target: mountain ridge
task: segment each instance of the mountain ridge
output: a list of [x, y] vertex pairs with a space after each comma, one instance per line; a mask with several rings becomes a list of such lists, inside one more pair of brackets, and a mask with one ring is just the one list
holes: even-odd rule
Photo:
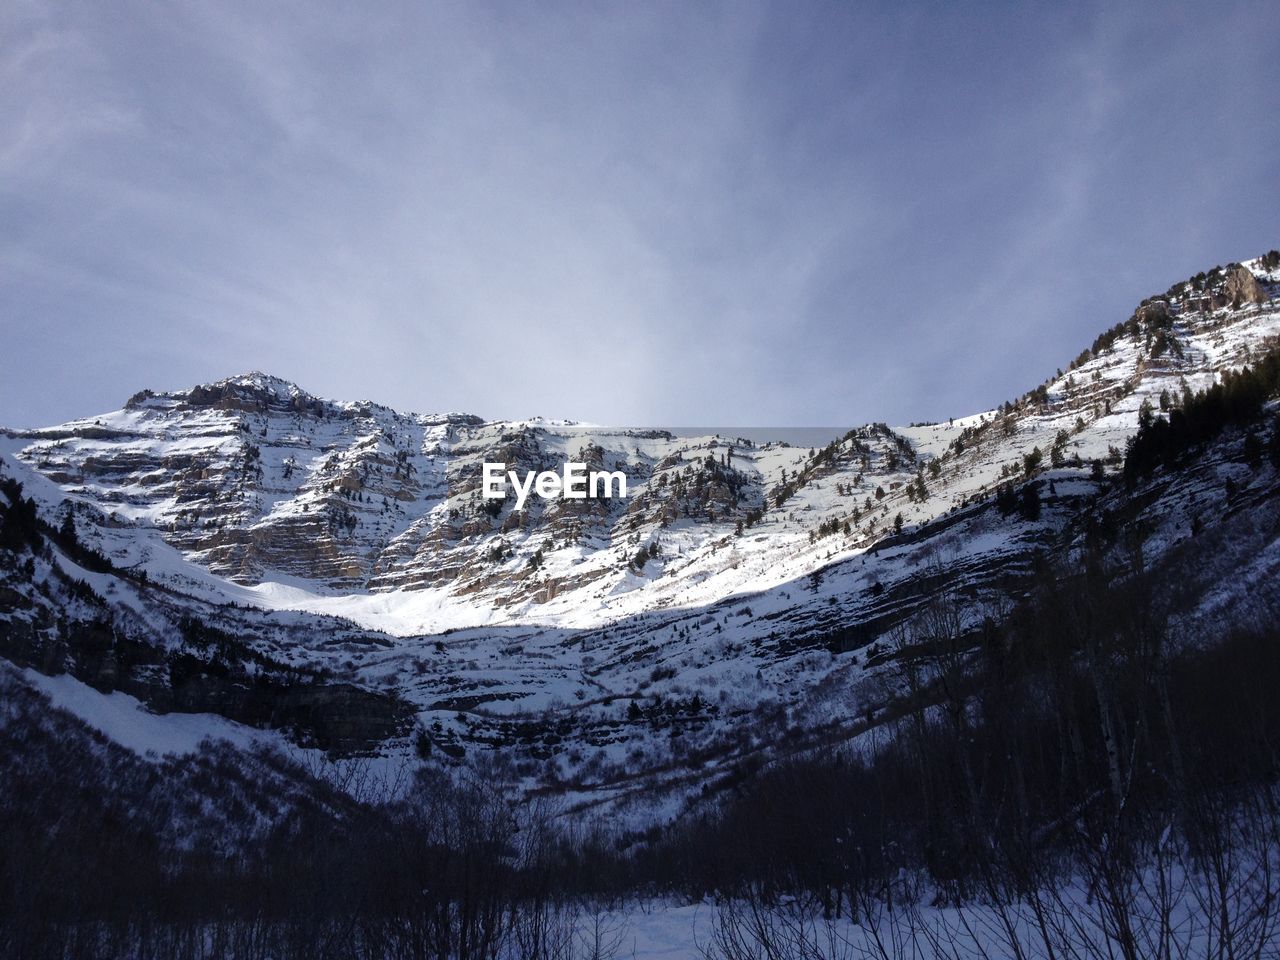
[[[1098, 461], [1113, 470], [1146, 402], [1153, 409], [1247, 361], [1252, 340], [1280, 334], [1280, 324], [1261, 287], [1278, 279], [1263, 258], [1174, 286], [1164, 298], [1148, 299], [1059, 374], [1003, 407], [940, 424], [896, 428], [867, 424], [808, 454], [802, 448], [547, 421], [486, 421], [469, 414], [405, 414], [375, 403], [324, 400], [279, 377], [253, 372], [166, 394], [138, 393], [121, 410], [43, 430], [9, 431], [15, 454], [85, 505], [149, 530], [212, 572], [247, 585], [303, 583], [324, 592], [436, 591], [443, 611], [490, 603], [506, 621], [561, 610], [557, 597], [612, 607], [622, 592], [653, 595], [625, 609], [682, 601], [669, 573], [718, 581], [705, 596], [728, 596], [746, 580], [726, 575], [714, 558], [727, 549], [749, 564], [759, 533], [797, 558], [786, 574], [810, 572], [832, 557], [856, 555], [887, 534], [900, 514], [908, 527], [938, 517], [1018, 476], [1019, 461], [1038, 450], [1047, 467]], [[521, 513], [479, 498], [479, 464], [488, 460], [522, 471], [553, 468], [569, 458], [628, 472], [632, 495], [625, 503], [536, 503]], [[403, 623], [402, 631], [421, 632], [478, 622], [462, 614]], [[397, 629], [386, 618], [368, 625]]]
[[[1179, 574], [1201, 592], [1176, 621], [1187, 637], [1217, 601], [1203, 578], [1230, 568], [1233, 583], [1265, 598], [1280, 561], [1264, 522], [1240, 513], [1247, 502], [1261, 519], [1274, 509], [1276, 476], [1246, 468], [1242, 436], [1229, 434], [1198, 462], [1126, 489], [1119, 477], [1126, 441], [1145, 422], [1256, 358], [1280, 332], [1275, 273], [1261, 258], [1247, 267], [1268, 299], [1217, 302], [1236, 268], [1134, 312], [1058, 375], [998, 409], [939, 424], [858, 427], [818, 449], [540, 422], [422, 421], [377, 405], [322, 402], [289, 382], [251, 373], [177, 394], [143, 396], [110, 415], [0, 436], [0, 473], [44, 523], [46, 547], [1, 581], [0, 653], [15, 662], [132, 695], [159, 711], [209, 711], [330, 749], [404, 755], [423, 736], [447, 756], [476, 750], [502, 757], [525, 790], [562, 792], [585, 806], [674, 803], [716, 771], [833, 737], [858, 738], [894, 707], [902, 633], [937, 602], [955, 603], [965, 638], [1000, 616], [1054, 563], [1065, 562], [1096, 526], [1111, 526], [1117, 564], [1125, 537], [1140, 535], [1148, 564], [1173, 567], [1199, 536], [1219, 537], [1221, 561]], [[626, 503], [539, 503], [525, 515], [482, 509], [475, 466], [487, 458], [530, 469], [572, 458], [633, 471], [640, 482]], [[267, 711], [258, 686], [283, 706]]]

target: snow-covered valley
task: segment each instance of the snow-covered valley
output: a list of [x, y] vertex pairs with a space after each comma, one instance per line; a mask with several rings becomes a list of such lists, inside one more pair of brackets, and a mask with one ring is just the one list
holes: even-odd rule
[[[646, 849], [660, 832], [702, 822], [758, 777], [826, 754], [870, 758], [893, 746], [908, 720], [938, 724], [974, 708], [949, 683], [991, 669], [990, 657], [1040, 657], [1016, 647], [1027, 608], [1094, 565], [1116, 581], [1150, 583], [1170, 650], [1199, 651], [1225, 632], [1273, 622], [1280, 608], [1280, 469], [1259, 451], [1279, 446], [1273, 397], [1260, 420], [1219, 432], [1191, 456], [1137, 473], [1125, 456], [1135, 435], [1273, 354], [1280, 339], [1280, 256], [1214, 269], [1147, 301], [1046, 381], [996, 409], [923, 425], [865, 424], [809, 447], [730, 436], [397, 412], [373, 403], [320, 400], [293, 384], [258, 372], [170, 394], [137, 393], [119, 410], [48, 428], [0, 432], [7, 555], [0, 567], [0, 678], [24, 723], [47, 708], [104, 764], [143, 782], [150, 767], [180, 796], [205, 763], [226, 764], [279, 789], [286, 799], [254, 816], [268, 833], [299, 811], [410, 797], [421, 773], [478, 777], [521, 809], [553, 809], [552, 819], [597, 832], [620, 850]], [[480, 497], [481, 464], [492, 461], [518, 471], [556, 470], [567, 460], [628, 475], [626, 499], [496, 501]], [[610, 913], [612, 926], [636, 925], [657, 957], [673, 925], [698, 924], [685, 906], [666, 907], [663, 921]], [[216, 790], [199, 803], [216, 823], [233, 816]], [[334, 792], [307, 798], [305, 780], [314, 775]]]

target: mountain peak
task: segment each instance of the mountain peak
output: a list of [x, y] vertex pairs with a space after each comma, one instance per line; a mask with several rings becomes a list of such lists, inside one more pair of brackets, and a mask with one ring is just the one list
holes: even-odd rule
[[209, 383], [193, 386], [187, 390], [157, 394], [146, 388], [133, 395], [126, 403], [126, 409], [135, 409], [158, 399], [194, 407], [215, 407], [263, 412], [268, 409], [321, 412], [325, 406], [325, 402], [315, 397], [291, 381], [260, 371], [251, 371]]
[[283, 399], [295, 396], [312, 396], [296, 383], [262, 371], [256, 370], [228, 377], [211, 384], [201, 385], [206, 388], [215, 387], [242, 387], [254, 390], [270, 392]]

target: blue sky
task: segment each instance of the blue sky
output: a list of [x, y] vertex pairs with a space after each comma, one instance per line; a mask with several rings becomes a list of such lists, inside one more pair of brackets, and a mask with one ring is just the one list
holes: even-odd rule
[[262, 368], [326, 397], [374, 399], [408, 411], [464, 410], [490, 417], [559, 416], [619, 424], [817, 425], [938, 419], [991, 407], [1038, 383], [1149, 295], [1204, 268], [1280, 246], [1280, 18], [1267, 3], [1176, 5], [609, 3], [8, 2], [0, 7], [0, 305], [4, 347], [0, 424], [33, 426], [116, 408], [137, 388], [170, 389]]

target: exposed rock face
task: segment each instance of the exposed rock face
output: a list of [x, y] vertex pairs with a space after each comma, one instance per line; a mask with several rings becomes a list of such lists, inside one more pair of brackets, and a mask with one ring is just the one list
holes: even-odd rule
[[1237, 266], [1227, 274], [1225, 286], [1225, 293], [1231, 308], [1236, 309], [1243, 305], [1251, 303], [1258, 304], [1266, 303], [1268, 298], [1253, 273], [1244, 266]]
[[1155, 300], [1140, 307], [1136, 313], [1138, 321], [1151, 325], [1160, 325], [1166, 323], [1170, 318], [1170, 313], [1167, 302], [1160, 300]]
[[[323, 401], [280, 379], [252, 373], [170, 395], [141, 391], [118, 413], [31, 433], [22, 458], [54, 481], [95, 501], [110, 524], [132, 521], [156, 528], [168, 542], [217, 574], [249, 584], [283, 573], [342, 590], [449, 586], [466, 595], [485, 585], [501, 584], [509, 599], [544, 593], [546, 583], [532, 584], [529, 560], [542, 546], [608, 545], [682, 517], [699, 523], [732, 520], [763, 501], [763, 477], [724, 466], [725, 447], [703, 439], [679, 440], [664, 432], [580, 430], [564, 424], [487, 422], [466, 415], [424, 416], [400, 413], [375, 404]], [[634, 496], [623, 499], [545, 500], [533, 497], [517, 512], [514, 497], [498, 502], [481, 498], [482, 463], [495, 461], [520, 474], [559, 469], [567, 459], [584, 463], [588, 470], [625, 472]], [[619, 544], [617, 558], [600, 558], [600, 569], [623, 570], [635, 546]], [[664, 464], [662, 484], [645, 491], [659, 461]], [[572, 575], [579, 582], [599, 576], [581, 568]]]

